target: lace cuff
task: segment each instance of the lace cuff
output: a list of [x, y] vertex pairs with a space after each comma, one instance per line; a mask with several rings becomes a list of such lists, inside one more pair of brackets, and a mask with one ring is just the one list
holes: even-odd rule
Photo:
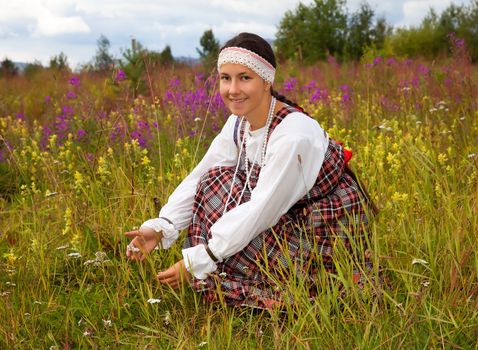
[[156, 218], [150, 219], [144, 222], [141, 226], [142, 229], [144, 227], [152, 229], [157, 233], [162, 232], [161, 246], [164, 250], [170, 248], [177, 239], [179, 235], [179, 231], [175, 229], [174, 224], [169, 220], [165, 218], [160, 217]]

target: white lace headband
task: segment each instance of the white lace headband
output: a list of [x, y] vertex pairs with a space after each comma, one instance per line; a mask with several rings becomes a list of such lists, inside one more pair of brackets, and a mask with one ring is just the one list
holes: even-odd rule
[[254, 52], [240, 47], [227, 47], [221, 51], [218, 58], [218, 62], [217, 67], [219, 71], [222, 64], [229, 63], [240, 64], [245, 66], [249, 68], [257, 74], [267, 82], [273, 85], [275, 73], [275, 68], [265, 59]]

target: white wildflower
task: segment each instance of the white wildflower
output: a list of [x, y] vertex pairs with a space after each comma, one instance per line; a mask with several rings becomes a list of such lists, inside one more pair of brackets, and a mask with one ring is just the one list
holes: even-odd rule
[[416, 258], [415, 257], [412, 261], [412, 265], [419, 264], [424, 266], [428, 265], [428, 262], [422, 259]]
[[466, 119], [464, 115], [463, 117], [460, 117], [460, 120], [463, 121]]
[[104, 264], [112, 262], [108, 259], [107, 258], [107, 254], [103, 252], [100, 251], [95, 253], [95, 259], [85, 261], [84, 264], [86, 266], [90, 265], [99, 266], [100, 266]]
[[81, 257], [81, 254], [77, 252], [71, 252], [73, 253], [69, 253], [68, 256], [68, 257], [79, 258]]
[[207, 346], [207, 342], [204, 341], [202, 342], [197, 346], [200, 348], [205, 346], [206, 344]]
[[435, 112], [439, 109], [433, 108], [432, 108], [428, 110], [430, 111], [428, 112], [433, 113]]
[[17, 285], [15, 283], [11, 282], [6, 282], [5, 284], [8, 286], [14, 287]]
[[194, 119], [194, 122], [200, 122], [201, 120], [201, 118], [197, 117]]
[[426, 280], [428, 281], [423, 281], [421, 284], [422, 286], [427, 287], [430, 285], [430, 281]]
[[3, 292], [1, 292], [0, 295], [2, 297], [7, 296], [11, 294], [11, 292], [7, 291]]
[[167, 311], [164, 317], [164, 321], [165, 325], [169, 325], [171, 321], [171, 315], [169, 311]]
[[46, 303], [45, 302], [39, 301], [34, 301], [33, 304], [41, 305]]
[[470, 159], [476, 157], [476, 154], [475, 153], [471, 153], [466, 156]]
[[60, 246], [55, 249], [57, 250], [63, 250], [69, 248], [69, 244], [65, 244], [65, 245]]
[[161, 302], [161, 299], [158, 298], [158, 299], [151, 298], [146, 301], [151, 304], [156, 304]]
[[46, 199], [47, 198], [52, 197], [58, 195], [58, 192], [51, 192], [47, 190], [45, 194]]
[[92, 332], [88, 330], [85, 330], [83, 334], [84, 336], [88, 336], [87, 337], [92, 335]]
[[105, 319], [102, 320], [105, 327], [111, 327], [112, 325], [112, 321], [110, 320], [103, 320]]
[[226, 272], [222, 272], [218, 275], [222, 278], [224, 278], [228, 275], [227, 274]]
[[129, 244], [126, 249], [131, 252], [136, 253], [140, 251], [140, 249], [131, 244]]

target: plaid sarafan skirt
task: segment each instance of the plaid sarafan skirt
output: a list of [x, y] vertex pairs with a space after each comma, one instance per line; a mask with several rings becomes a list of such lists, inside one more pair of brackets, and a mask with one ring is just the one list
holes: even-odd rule
[[[355, 255], [355, 245], [352, 241], [360, 240], [362, 245], [360, 251], [365, 251], [364, 229], [367, 223], [367, 218], [364, 211], [364, 199], [356, 182], [344, 171], [345, 167], [344, 155], [342, 146], [334, 141], [330, 140], [323, 164], [313, 188], [270, 228], [256, 236], [244, 249], [218, 263], [218, 269], [203, 280], [195, 279], [191, 281], [192, 288], [203, 295], [208, 301], [222, 300], [232, 306], [244, 305], [262, 308], [268, 308], [278, 303], [293, 302], [293, 298], [289, 295], [286, 281], [290, 280], [291, 276], [300, 277], [308, 286], [312, 298], [318, 282], [324, 279], [323, 273], [336, 273], [334, 256], [338, 247]], [[187, 248], [200, 244], [207, 244], [211, 236], [210, 228], [222, 216], [230, 191], [231, 197], [228, 203], [228, 211], [240, 204], [250, 200], [250, 193], [246, 185], [246, 171], [239, 171], [233, 183], [234, 167], [214, 167], [200, 178], [194, 200], [192, 221], [183, 247]], [[251, 188], [255, 188], [260, 172], [260, 166], [254, 165], [250, 181]], [[271, 127], [275, 127], [281, 120], [274, 120]], [[354, 276], [354, 280], [358, 281], [359, 277]]]

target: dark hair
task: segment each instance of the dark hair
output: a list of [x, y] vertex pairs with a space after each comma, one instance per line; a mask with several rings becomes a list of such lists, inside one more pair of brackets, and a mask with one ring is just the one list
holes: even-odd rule
[[[249, 50], [254, 52], [266, 60], [275, 68], [277, 67], [275, 56], [272, 48], [270, 44], [264, 39], [258, 35], [251, 33], [246, 32], [242, 32], [229, 40], [223, 46], [220, 51], [228, 47], [241, 47]], [[278, 100], [296, 108], [300, 110], [305, 113], [302, 107], [301, 107], [296, 103], [288, 99], [284, 96], [280, 94], [271, 87], [271, 95], [275, 97]]]

